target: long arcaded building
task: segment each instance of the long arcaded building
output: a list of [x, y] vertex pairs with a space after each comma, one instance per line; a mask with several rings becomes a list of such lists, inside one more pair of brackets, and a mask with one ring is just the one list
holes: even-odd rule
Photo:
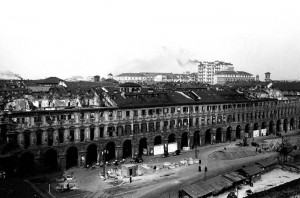
[[6, 104], [1, 114], [1, 138], [6, 147], [2, 151], [2, 157], [3, 165], [20, 174], [60, 169], [67, 169], [73, 166], [82, 166], [101, 161], [105, 154], [105, 160], [120, 159], [140, 155], [153, 155], [165, 152], [172, 152], [176, 149], [193, 149], [196, 145], [201, 147], [242, 138], [273, 134], [300, 128], [299, 99], [295, 97], [288, 97], [272, 98], [257, 94], [262, 97], [254, 97], [250, 94], [241, 93], [227, 89], [205, 89], [189, 88], [177, 90], [158, 90], [150, 88], [143, 88], [133, 83], [127, 83], [117, 87], [101, 87], [86, 89], [79, 89], [75, 92], [60, 87], [52, 88], [46, 96], [39, 96], [34, 94], [24, 99], [16, 99]]

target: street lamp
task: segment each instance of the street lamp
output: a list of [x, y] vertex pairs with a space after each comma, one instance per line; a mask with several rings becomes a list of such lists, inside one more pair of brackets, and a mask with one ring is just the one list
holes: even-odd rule
[[108, 155], [109, 151], [105, 149], [102, 151], [103, 161], [103, 175], [106, 180], [106, 172], [105, 171], [106, 161], [105, 158], [107, 153]]

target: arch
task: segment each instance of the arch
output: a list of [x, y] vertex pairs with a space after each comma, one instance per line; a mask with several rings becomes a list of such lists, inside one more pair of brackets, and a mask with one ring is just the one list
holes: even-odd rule
[[232, 129], [229, 125], [229, 127], [227, 127], [226, 132], [226, 141], [231, 141], [232, 137]]
[[21, 154], [19, 158], [19, 162], [18, 164], [17, 171], [18, 175], [22, 176], [26, 176], [31, 175], [33, 174], [35, 169], [34, 154], [30, 152], [25, 152]]
[[283, 129], [286, 133], [288, 130], [288, 123], [287, 119], [284, 119], [283, 125]]
[[205, 133], [205, 144], [211, 144], [211, 130], [209, 129], [207, 129]]
[[162, 144], [162, 138], [159, 134], [159, 136], [155, 136], [154, 141], [154, 145], [158, 145]]
[[86, 157], [86, 163], [87, 165], [91, 165], [96, 162], [97, 162], [97, 156], [98, 154], [97, 149], [97, 145], [95, 144], [89, 144], [86, 150], [87, 150]]
[[181, 149], [184, 147], [188, 147], [188, 134], [189, 133], [185, 132], [180, 136], [182, 137], [181, 140]]
[[147, 151], [147, 146], [148, 142], [147, 144], [147, 138], [145, 137], [143, 138], [141, 138], [139, 142], [139, 150], [138, 155], [141, 156], [143, 155], [144, 151]]
[[200, 131], [195, 131], [194, 134], [194, 144], [193, 142], [194, 148], [196, 146], [200, 146]]
[[131, 140], [128, 139], [124, 141], [123, 144], [123, 158], [126, 158], [131, 156], [132, 154], [132, 147]]
[[281, 119], [277, 120], [276, 125], [276, 132], [281, 132], [281, 120], [279, 120]]
[[292, 117], [290, 120], [290, 130], [294, 130], [295, 128], [295, 119]]
[[79, 165], [77, 164], [78, 162], [78, 151], [77, 147], [73, 146], [69, 147], [66, 151], [66, 169], [68, 169], [74, 166], [75, 166]]
[[44, 154], [44, 171], [47, 172], [57, 171], [58, 164], [57, 161], [58, 156], [57, 151], [51, 148], [47, 150], [46, 150]]
[[236, 139], [241, 139], [241, 131], [242, 129], [240, 125], [239, 124], [236, 128]]
[[111, 142], [107, 143], [105, 148], [107, 152], [105, 156], [105, 160], [108, 161], [109, 161], [115, 158], [115, 147], [116, 147], [114, 142]]
[[176, 142], [176, 138], [175, 134], [171, 133], [170, 135], [169, 133], [168, 139], [168, 143], [171, 143]]
[[222, 143], [222, 128], [217, 128], [216, 133], [216, 143]]

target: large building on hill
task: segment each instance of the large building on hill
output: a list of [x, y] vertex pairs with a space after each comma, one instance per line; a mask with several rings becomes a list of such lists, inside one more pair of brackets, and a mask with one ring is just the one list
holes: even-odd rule
[[173, 152], [178, 149], [192, 149], [198, 146], [204, 146], [249, 137], [279, 133], [300, 128], [299, 97], [271, 98], [267, 94], [253, 95], [250, 99], [248, 94], [235, 91], [231, 89], [198, 89], [158, 90], [151, 88], [146, 88], [134, 83], [128, 83], [122, 84], [117, 87], [90, 86], [80, 86], [75, 83], [66, 87], [60, 86], [51, 88], [48, 93], [30, 93], [15, 95], [10, 100], [1, 98], [1, 131], [0, 141], [2, 146], [0, 156], [1, 164], [9, 171], [24, 175], [38, 172], [69, 168], [73, 166], [82, 166], [106, 160], [119, 159], [140, 155], [157, 155], [167, 152]]

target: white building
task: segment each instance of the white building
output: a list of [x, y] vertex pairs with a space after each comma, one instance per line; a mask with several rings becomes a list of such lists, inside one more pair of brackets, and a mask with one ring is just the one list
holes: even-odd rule
[[254, 81], [255, 79], [252, 74], [242, 71], [232, 71], [228, 70], [226, 71], [220, 71], [215, 73], [214, 75], [214, 79], [213, 84], [216, 84], [223, 85], [227, 82], [242, 81]]
[[220, 61], [216, 61], [212, 62], [199, 62], [198, 71], [198, 81], [201, 82], [211, 84], [215, 84], [214, 79], [214, 75], [216, 72], [228, 70], [234, 71], [234, 68], [231, 63], [228, 63]]

